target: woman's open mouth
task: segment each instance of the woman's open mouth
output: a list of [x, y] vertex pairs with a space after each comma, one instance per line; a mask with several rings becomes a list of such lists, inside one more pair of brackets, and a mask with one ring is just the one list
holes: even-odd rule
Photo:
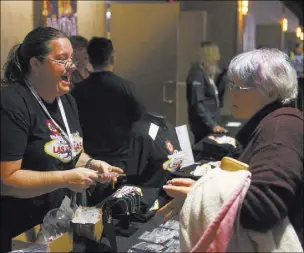
[[67, 75], [62, 75], [61, 78], [64, 82], [69, 82], [69, 79]]
[[66, 85], [70, 85], [70, 83], [71, 73], [68, 72], [62, 75], [61, 76], [61, 81]]

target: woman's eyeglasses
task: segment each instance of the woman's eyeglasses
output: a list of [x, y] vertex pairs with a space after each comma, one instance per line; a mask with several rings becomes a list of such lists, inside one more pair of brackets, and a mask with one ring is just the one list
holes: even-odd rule
[[229, 83], [229, 88], [230, 90], [239, 91], [247, 91], [252, 89], [255, 87], [242, 87], [239, 85], [235, 84], [232, 82]]
[[65, 66], [65, 68], [72, 67], [76, 66], [77, 62], [77, 61], [72, 60], [74, 59], [66, 60], [61, 60], [53, 59], [45, 57], [45, 59], [61, 64]]

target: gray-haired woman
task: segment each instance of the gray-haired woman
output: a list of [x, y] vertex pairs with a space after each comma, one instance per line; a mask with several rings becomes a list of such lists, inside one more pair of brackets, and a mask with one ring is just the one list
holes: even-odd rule
[[[244, 228], [262, 232], [272, 229], [279, 222], [287, 216], [295, 229], [302, 244], [303, 245], [303, 163], [303, 114], [292, 105], [297, 97], [298, 88], [296, 72], [289, 60], [288, 56], [276, 49], [259, 49], [240, 54], [231, 61], [228, 71], [228, 75], [231, 82], [232, 104], [232, 113], [235, 118], [250, 118], [236, 136], [237, 140], [243, 145], [244, 150], [238, 159], [249, 165], [249, 170], [252, 174], [250, 187], [244, 200], [240, 215], [240, 223]], [[170, 181], [164, 188], [167, 193], [175, 199], [159, 211], [168, 219], [172, 214], [180, 211], [180, 204], [190, 191], [192, 186], [195, 182], [188, 179], [178, 179]]]

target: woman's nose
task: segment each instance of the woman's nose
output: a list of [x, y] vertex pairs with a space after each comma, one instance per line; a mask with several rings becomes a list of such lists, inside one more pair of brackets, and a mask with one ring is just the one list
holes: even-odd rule
[[72, 72], [78, 68], [76, 67], [75, 63], [69, 63], [71, 64], [67, 64], [66, 69], [68, 72]]

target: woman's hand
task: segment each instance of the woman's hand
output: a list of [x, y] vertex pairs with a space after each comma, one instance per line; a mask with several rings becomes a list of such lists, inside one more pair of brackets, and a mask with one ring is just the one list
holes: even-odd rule
[[124, 172], [123, 171], [123, 170], [117, 167], [111, 165], [103, 161], [99, 160], [93, 160], [91, 163], [91, 169], [95, 170], [98, 172], [99, 176], [99, 181], [100, 183], [111, 182], [116, 183], [117, 181], [117, 177]]
[[93, 170], [81, 167], [70, 170], [62, 171], [63, 175], [63, 179], [69, 189], [76, 192], [81, 192], [87, 189], [91, 184], [95, 184], [93, 183], [98, 180], [98, 172]]
[[213, 133], [225, 133], [227, 130], [221, 126], [217, 125], [212, 128]]
[[179, 178], [168, 181], [166, 185], [163, 186], [163, 188], [170, 197], [173, 197], [173, 200], [171, 201], [159, 210], [158, 210], [157, 214], [161, 215], [164, 217], [164, 221], [170, 220], [170, 219], [179, 214], [181, 210], [188, 193], [191, 191], [191, 187], [193, 186], [196, 181], [191, 179], [182, 178]]

